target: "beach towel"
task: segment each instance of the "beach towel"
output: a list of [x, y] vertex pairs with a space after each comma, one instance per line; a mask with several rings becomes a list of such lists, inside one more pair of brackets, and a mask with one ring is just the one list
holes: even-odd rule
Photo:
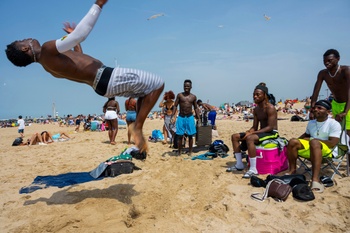
[[20, 194], [24, 194], [31, 193], [37, 190], [43, 189], [51, 187], [55, 187], [62, 188], [68, 186], [75, 185], [79, 184], [96, 180], [100, 180], [99, 179], [95, 179], [88, 173], [90, 172], [76, 172], [72, 173], [68, 173], [56, 175], [41, 176], [37, 176], [32, 183], [28, 186], [22, 187], [19, 191]]

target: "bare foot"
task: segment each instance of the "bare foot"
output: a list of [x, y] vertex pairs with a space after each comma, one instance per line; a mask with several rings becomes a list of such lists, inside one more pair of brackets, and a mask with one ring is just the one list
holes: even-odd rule
[[114, 141], [109, 143], [112, 145], [116, 145], [116, 142]]
[[135, 143], [135, 144], [141, 153], [142, 152], [148, 152], [148, 147], [145, 140], [144, 139], [143, 134], [141, 130], [134, 130], [133, 132], [133, 136]]

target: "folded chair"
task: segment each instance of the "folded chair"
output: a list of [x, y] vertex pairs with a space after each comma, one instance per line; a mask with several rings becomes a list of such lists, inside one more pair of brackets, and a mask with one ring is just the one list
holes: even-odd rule
[[[325, 169], [330, 169], [333, 171], [330, 177], [333, 181], [333, 179], [336, 174], [340, 176], [340, 177], [344, 177], [343, 176], [339, 171], [340, 167], [344, 161], [345, 163], [346, 161], [346, 173], [348, 177], [349, 175], [349, 152], [350, 154], [349, 147], [349, 138], [347, 135], [347, 133], [345, 125], [345, 118], [342, 123], [342, 131], [340, 137], [339, 143], [332, 149], [332, 157], [323, 158], [321, 169], [321, 172], [327, 170]], [[310, 162], [309, 160], [302, 157], [298, 156], [298, 159], [300, 163], [300, 167], [301, 167], [305, 168], [305, 174], [306, 172], [310, 174], [310, 177], [312, 174], [311, 169], [312, 168], [308, 166], [312, 164]]]

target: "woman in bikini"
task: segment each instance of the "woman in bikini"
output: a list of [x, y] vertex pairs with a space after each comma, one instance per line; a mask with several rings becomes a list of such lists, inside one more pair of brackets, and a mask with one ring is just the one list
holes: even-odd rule
[[175, 123], [176, 121], [176, 109], [174, 110], [175, 112], [173, 112], [173, 108], [174, 104], [175, 94], [171, 90], [167, 92], [166, 91], [161, 102], [159, 105], [160, 108], [162, 108], [162, 113], [164, 116], [164, 124], [163, 129], [164, 139], [163, 144], [167, 144], [167, 138], [169, 138], [172, 143], [176, 129]]
[[110, 143], [110, 144], [114, 145], [116, 144], [115, 139], [117, 135], [118, 129], [118, 115], [120, 111], [119, 104], [115, 99], [115, 97], [112, 97], [108, 99], [108, 101], [104, 104], [103, 109], [104, 114], [105, 112], [105, 119], [108, 125], [108, 132]]
[[130, 125], [136, 121], [136, 114], [137, 116], [136, 109], [136, 102], [135, 98], [129, 97], [125, 102], [125, 108], [127, 112], [126, 115], [126, 119], [125, 119], [127, 124], [128, 130], [127, 137], [128, 135], [128, 145], [132, 144], [131, 143], [131, 130]]

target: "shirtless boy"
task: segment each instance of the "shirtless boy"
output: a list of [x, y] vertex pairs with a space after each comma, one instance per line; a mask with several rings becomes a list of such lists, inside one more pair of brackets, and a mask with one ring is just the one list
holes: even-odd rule
[[338, 51], [334, 49], [329, 49], [324, 53], [323, 58], [323, 62], [326, 68], [318, 72], [317, 80], [314, 87], [313, 94], [311, 100], [311, 104], [310, 119], [314, 118], [313, 117], [313, 109], [318, 98], [319, 92], [324, 80], [333, 95], [332, 108], [332, 113], [334, 117], [338, 122], [342, 122], [345, 117], [346, 121], [346, 127], [347, 133], [350, 137], [350, 111], [349, 113], [350, 105], [350, 67], [343, 65], [339, 65], [340, 56]]
[[248, 151], [250, 166], [249, 170], [243, 175], [243, 178], [249, 178], [254, 175], [258, 174], [256, 167], [256, 145], [267, 139], [275, 139], [279, 137], [277, 123], [277, 112], [274, 106], [269, 102], [268, 95], [268, 90], [267, 86], [257, 85], [253, 93], [254, 102], [257, 106], [254, 108], [253, 113], [254, 118], [252, 127], [248, 131], [240, 133], [236, 133], [231, 136], [231, 139], [237, 163], [233, 166], [227, 169], [227, 172], [236, 171], [241, 171], [244, 169], [244, 165], [242, 161], [242, 155], [241, 151]]
[[176, 123], [176, 133], [179, 137], [178, 142], [178, 155], [180, 155], [182, 150], [182, 142], [184, 134], [187, 134], [189, 139], [189, 155], [191, 155], [193, 146], [193, 137], [196, 133], [196, 127], [194, 118], [193, 114], [193, 110], [195, 111], [195, 115], [196, 119], [199, 119], [199, 112], [197, 104], [197, 97], [190, 92], [192, 88], [192, 84], [191, 80], [184, 80], [184, 92], [178, 94], [176, 98], [175, 103], [173, 107], [173, 113], [175, 113], [178, 105], [180, 105], [180, 109], [178, 117]]

